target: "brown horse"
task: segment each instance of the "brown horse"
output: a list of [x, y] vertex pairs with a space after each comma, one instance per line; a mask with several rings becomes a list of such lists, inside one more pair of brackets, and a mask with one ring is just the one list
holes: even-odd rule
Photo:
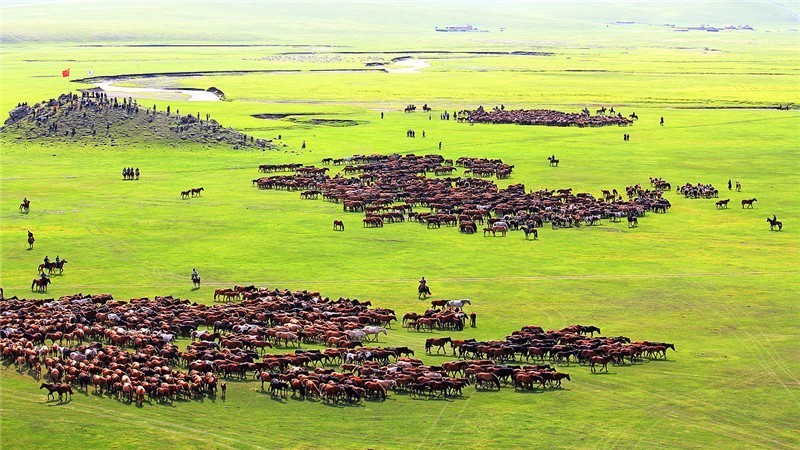
[[600, 371], [604, 370], [608, 373], [607, 364], [614, 361], [613, 357], [609, 356], [595, 356], [590, 358], [590, 368], [591, 372], [597, 372], [596, 365], [601, 365]]
[[741, 203], [743, 210], [746, 206], [752, 209], [753, 207], [753, 203], [757, 201], [756, 197], [751, 199], [745, 199], [741, 200]]
[[48, 398], [53, 397], [54, 399], [54, 393], [58, 393], [59, 397], [59, 401], [63, 399], [63, 395], [66, 394], [70, 397], [74, 394], [70, 386], [66, 384], [58, 384], [42, 383], [40, 389], [48, 389]]
[[47, 286], [52, 281], [48, 278], [33, 278], [31, 288], [32, 292], [34, 290], [34, 286], [36, 286], [36, 291], [39, 292], [47, 292]]
[[444, 348], [445, 344], [453, 342], [450, 337], [445, 337], [443, 338], [430, 338], [426, 339], [425, 347], [426, 353], [431, 353], [431, 349], [435, 346], [438, 347], [437, 354], [441, 351], [446, 354], [447, 353]]
[[28, 232], [28, 237], [27, 241], [29, 245], [29, 246], [28, 250], [32, 250], [34, 245], [35, 239], [32, 233]]
[[344, 226], [343, 221], [339, 220], [334, 220], [333, 225], [333, 230], [336, 231], [344, 231]]
[[480, 372], [475, 375], [476, 385], [476, 389], [480, 387], [484, 387], [488, 384], [491, 388], [492, 387], [496, 386], [499, 391], [501, 387], [500, 381], [497, 375], [493, 373], [487, 372]]
[[202, 187], [198, 188], [196, 188], [189, 190], [191, 191], [191, 195], [192, 197], [197, 196], [201, 196], [201, 192], [204, 191], [204, 188]]
[[719, 209], [727, 209], [730, 199], [726, 199], [724, 200], [720, 200], [716, 202], [716, 208]]
[[189, 198], [192, 191], [191, 190], [187, 190], [185, 191], [181, 191], [181, 199], [187, 199]]
[[448, 300], [444, 299], [446, 300], [433, 300], [432, 299], [431, 304], [433, 308], [443, 308], [448, 305]]

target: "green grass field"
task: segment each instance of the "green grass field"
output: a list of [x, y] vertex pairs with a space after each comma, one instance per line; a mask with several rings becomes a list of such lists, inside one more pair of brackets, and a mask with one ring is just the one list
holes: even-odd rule
[[[496, 340], [530, 323], [554, 330], [575, 323], [597, 325], [608, 335], [676, 343], [667, 360], [617, 367], [597, 376], [577, 363], [557, 369], [573, 376], [563, 389], [536, 393], [468, 391], [462, 399], [418, 400], [401, 395], [352, 407], [334, 407], [311, 401], [275, 401], [254, 382], [230, 382], [227, 399], [137, 407], [82, 392], [65, 405], [47, 401], [35, 380], [9, 366], [0, 367], [0, 445], [4, 448], [424, 448], [707, 448], [800, 447], [800, 360], [798, 356], [798, 235], [800, 138], [797, 110], [758, 109], [799, 103], [797, 35], [780, 6], [733, 4], [744, 12], [720, 11], [720, 23], [764, 22], [755, 32], [677, 33], [653, 26], [605, 27], [610, 20], [647, 19], [647, 13], [633, 6], [591, 15], [588, 10], [536, 30], [522, 27], [532, 19], [558, 13], [552, 6], [513, 15], [492, 9], [483, 19], [492, 32], [456, 35], [432, 32], [433, 27], [466, 21], [447, 3], [433, 3], [412, 14], [397, 5], [359, 17], [347, 3], [340, 14], [324, 7], [303, 18], [285, 5], [268, 17], [241, 13], [212, 31], [183, 16], [185, 29], [150, 35], [176, 15], [176, 5], [165, 5], [165, 17], [146, 22], [143, 9], [127, 5], [108, 33], [94, 21], [104, 10], [77, 5], [60, 17], [86, 23], [83, 33], [45, 16], [45, 6], [11, 2], [4, 9], [0, 109], [9, 110], [20, 101], [34, 102], [89, 85], [62, 80], [59, 71], [70, 66], [74, 77], [172, 71], [298, 69], [302, 72], [127, 80], [133, 86], [221, 88], [227, 101], [206, 103], [140, 99], [142, 104], [210, 114], [220, 122], [261, 138], [281, 138], [278, 151], [247, 151], [153, 140], [145, 136], [115, 139], [117, 145], [18, 140], [10, 133], [0, 133], [0, 283], [7, 296], [45, 298], [77, 293], [111, 292], [117, 299], [165, 294], [211, 304], [213, 288], [243, 284], [317, 291], [331, 297], [354, 297], [402, 313], [426, 307], [415, 296], [416, 280], [425, 275], [437, 298], [472, 298], [478, 328], [432, 335]], [[360, 214], [343, 212], [333, 203], [301, 200], [298, 193], [262, 191], [251, 186], [259, 164], [297, 162], [319, 165], [321, 158], [370, 153], [437, 153], [440, 140], [444, 157], [475, 156], [498, 158], [516, 166], [512, 177], [497, 184], [524, 183], [527, 189], [567, 188], [594, 193], [663, 177], [673, 184], [713, 183], [732, 208], [716, 211], [713, 200], [690, 200], [669, 191], [672, 209], [665, 215], [648, 214], [633, 231], [623, 223], [554, 231], [545, 225], [538, 241], [525, 241], [520, 231], [503, 238], [462, 235], [450, 227], [430, 231], [415, 223], [389, 224], [381, 229], [363, 229]], [[465, 124], [438, 120], [440, 111], [501, 104], [511, 107], [542, 107], [571, 111], [608, 105], [641, 118], [632, 127], [587, 129]], [[363, 68], [363, 57], [336, 52], [365, 51], [387, 59], [420, 49], [431, 67], [410, 74], [313, 72], [309, 70]], [[44, 255], [69, 259], [63, 276], [56, 276], [47, 295], [31, 293], [29, 283]], [[396, 325], [380, 345], [409, 345], [422, 355], [426, 333], [412, 333]], [[279, 47], [118, 47], [133, 43], [275, 44]], [[553, 56], [478, 55], [443, 51], [515, 51], [553, 51]], [[683, 5], [684, 12], [661, 20], [683, 24], [712, 10]], [[252, 118], [261, 113], [311, 113], [289, 121]], [[128, 165], [141, 168], [142, 180], [122, 182], [119, 171]], [[353, 127], [313, 125], [311, 118], [356, 120]], [[434, 115], [401, 112], [407, 103], [432, 105]], [[179, 191], [203, 185], [204, 197], [181, 201]], [[192, 292], [189, 276], [195, 266], [203, 277], [203, 288]], [[775, 213], [785, 226], [782, 232], [770, 232], [765, 219]], [[36, 249], [27, 252], [26, 229], [36, 232]], [[33, 202], [29, 215], [16, 208], [25, 195]], [[406, 129], [425, 130], [427, 138], [406, 139]], [[727, 191], [727, 179], [742, 181], [742, 193]], [[757, 197], [754, 210], [742, 210], [740, 199]], [[331, 232], [333, 219], [345, 220], [345, 233]], [[279, 54], [292, 51], [318, 52], [304, 59]], [[545, 158], [555, 152], [562, 164], [549, 168]], [[476, 3], [462, 10], [474, 15], [482, 11]], [[452, 359], [424, 355], [428, 364]], [[212, 14], [203, 5], [195, 17]]]

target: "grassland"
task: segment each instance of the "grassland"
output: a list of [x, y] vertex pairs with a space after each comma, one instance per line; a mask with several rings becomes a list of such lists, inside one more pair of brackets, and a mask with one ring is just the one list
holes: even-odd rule
[[[705, 107], [759, 107], [798, 103], [796, 35], [789, 32], [687, 36], [633, 28], [603, 34], [601, 25], [566, 36], [546, 36], [529, 30], [468, 36], [425, 36], [430, 68], [418, 74], [344, 73], [300, 73], [153, 79], [145, 83], [222, 89], [229, 101], [212, 103], [171, 102], [171, 107], [210, 113], [222, 123], [266, 139], [282, 134], [279, 151], [238, 151], [137, 138], [117, 141], [117, 146], [20, 141], [0, 134], [0, 284], [9, 296], [50, 297], [80, 292], [111, 292], [118, 298], [169, 294], [210, 304], [212, 288], [244, 284], [316, 290], [331, 297], [354, 297], [402, 312], [424, 308], [414, 294], [417, 278], [426, 276], [437, 297], [470, 297], [479, 325], [453, 337], [499, 338], [528, 323], [555, 329], [573, 323], [598, 325], [608, 335], [675, 342], [678, 351], [667, 360], [611, 369], [609, 375], [592, 375], [585, 366], [561, 367], [575, 380], [559, 391], [532, 394], [472, 392], [458, 400], [414, 400], [401, 395], [355, 407], [331, 407], [312, 402], [272, 400], [252, 382], [230, 382], [228, 399], [137, 407], [82, 393], [66, 404], [47, 403], [35, 381], [7, 366], [0, 369], [0, 444], [5, 448], [295, 447], [310, 448], [538, 447], [647, 448], [657, 447], [796, 448], [800, 443], [795, 417], [799, 416], [798, 293], [798, 112], [758, 109], [698, 109]], [[443, 156], [494, 156], [516, 166], [510, 181], [535, 189], [568, 187], [594, 193], [662, 177], [673, 183], [714, 183], [734, 207], [717, 212], [711, 200], [689, 200], [668, 192], [673, 208], [665, 215], [649, 214], [634, 231], [619, 223], [574, 230], [543, 230], [538, 241], [525, 242], [520, 233], [501, 238], [461, 235], [452, 229], [427, 230], [412, 222], [364, 230], [358, 214], [345, 214], [327, 201], [301, 201], [297, 193], [261, 191], [250, 186], [258, 164], [288, 162], [318, 163], [322, 158], [364, 153], [436, 153], [441, 140]], [[82, 47], [83, 41], [52, 45], [45, 41], [3, 45], [0, 109], [51, 97], [75, 86], [57, 76], [68, 65], [78, 74], [92, 69], [95, 75], [196, 70], [349, 68], [361, 63], [348, 55], [337, 61], [261, 59], [293, 48]], [[499, 104], [572, 110], [606, 104], [642, 118], [630, 129], [574, 129], [460, 124], [437, 120], [440, 110]], [[276, 39], [279, 44], [345, 45], [391, 57], [415, 48], [416, 37], [397, 32], [371, 44], [344, 27]], [[46, 296], [27, 290], [40, 260], [57, 254], [70, 261]], [[433, 53], [445, 50], [519, 50], [554, 51], [552, 58]], [[383, 345], [408, 345], [421, 352], [424, 337], [397, 327], [381, 340]], [[351, 119], [362, 124], [351, 128], [311, 125], [310, 118]], [[255, 119], [251, 114], [314, 112], [295, 121]], [[432, 104], [434, 115], [400, 113], [405, 103]], [[143, 179], [123, 182], [118, 173], [125, 166], [139, 166]], [[203, 289], [192, 293], [188, 275], [195, 266], [203, 276]], [[203, 185], [204, 198], [180, 200], [179, 191]], [[769, 232], [765, 218], [775, 213], [784, 222], [784, 232]], [[21, 216], [16, 207], [25, 195], [33, 201], [31, 213]], [[21, 14], [4, 20], [13, 31], [30, 18]], [[103, 40], [104, 45], [146, 41], [136, 36]], [[26, 229], [36, 232], [36, 250], [26, 251]], [[728, 193], [727, 179], [741, 180], [743, 193]], [[759, 198], [754, 210], [741, 210], [740, 198]], [[345, 220], [346, 233], [330, 232], [333, 219]], [[405, 139], [408, 128], [426, 131], [427, 138]], [[544, 158], [554, 152], [563, 163], [550, 169]], [[445, 357], [426, 356], [426, 362], [443, 362]]]

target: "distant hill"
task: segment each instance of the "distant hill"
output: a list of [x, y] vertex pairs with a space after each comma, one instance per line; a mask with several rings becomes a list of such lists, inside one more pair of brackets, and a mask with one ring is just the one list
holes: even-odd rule
[[538, 37], [553, 31], [581, 30], [588, 26], [623, 21], [659, 24], [670, 23], [680, 26], [746, 24], [758, 29], [796, 29], [800, 20], [797, 2], [723, 1], [666, 2], [662, 1], [614, 2], [536, 2], [532, 3], [484, 1], [455, 3], [445, 1], [411, 2], [356, 1], [352, 2], [238, 2], [234, 1], [200, 2], [193, 1], [123, 2], [92, 0], [73, 2], [50, 0], [31, 2], [24, 0], [4, 0], [0, 5], [0, 15], [3, 19], [2, 42], [54, 40], [93, 43], [108, 41], [121, 42], [181, 42], [204, 43], [227, 42], [268, 44], [340, 43], [354, 36], [406, 36], [410, 33], [430, 33], [443, 24], [469, 23], [482, 30], [522, 30]]

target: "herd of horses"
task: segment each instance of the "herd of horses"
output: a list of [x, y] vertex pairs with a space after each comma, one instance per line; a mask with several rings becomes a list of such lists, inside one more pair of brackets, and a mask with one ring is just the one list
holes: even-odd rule
[[476, 314], [472, 311], [468, 316], [464, 311], [464, 306], [471, 303], [470, 299], [449, 300], [443, 299], [441, 300], [431, 300], [431, 307], [421, 314], [412, 311], [404, 314], [401, 320], [402, 326], [407, 328], [408, 331], [445, 331], [449, 330], [456, 331], [463, 331], [469, 318], [472, 328], [476, 327]]
[[675, 350], [674, 344], [665, 342], [643, 341], [633, 342], [625, 336], [610, 337], [594, 336], [594, 332], [600, 334], [600, 329], [594, 326], [572, 325], [559, 330], [544, 331], [542, 327], [532, 325], [523, 327], [500, 340], [493, 340], [480, 342], [473, 339], [467, 340], [453, 340], [449, 338], [441, 338], [429, 339], [426, 348], [430, 350], [436, 347], [438, 352], [444, 349], [444, 345], [449, 343], [454, 356], [464, 359], [487, 359], [499, 364], [532, 360], [541, 363], [545, 362], [566, 365], [573, 363], [588, 365], [591, 372], [608, 371], [608, 364], [621, 365], [641, 363], [645, 358], [650, 360], [667, 359], [667, 349]]
[[[522, 230], [527, 238], [539, 238], [537, 229], [549, 222], [554, 229], [598, 225], [605, 219], [615, 222], [627, 217], [630, 229], [638, 225], [638, 219], [648, 212], [664, 213], [672, 206], [661, 194], [672, 186], [660, 179], [651, 180], [653, 189], [645, 189], [638, 185], [627, 187], [628, 200], [623, 199], [616, 190], [603, 190], [604, 195], [598, 198], [589, 193], [573, 193], [571, 189], [527, 191], [523, 184], [513, 184], [501, 190], [493, 181], [484, 178], [491, 176], [502, 178], [510, 175], [514, 166], [497, 159], [460, 157], [454, 161], [438, 155], [358, 155], [334, 161], [329, 159], [323, 163], [339, 162], [351, 176], [346, 176], [344, 172], [332, 176], [313, 167], [294, 168], [294, 174], [259, 178], [251, 181], [260, 189], [299, 191], [305, 200], [321, 197], [325, 201], [341, 204], [343, 212], [363, 213], [362, 226], [369, 228], [381, 228], [386, 224], [401, 222], [417, 222], [429, 229], [456, 227], [462, 234], [474, 234], [482, 229], [484, 236], [506, 236], [509, 231]], [[452, 172], [460, 167], [471, 177], [434, 176]], [[343, 222], [339, 220], [334, 229], [343, 230]], [[284, 170], [291, 171], [287, 164]]]
[[[397, 320], [393, 311], [353, 299], [331, 299], [316, 292], [283, 290], [238, 286], [231, 290], [241, 293], [241, 302], [209, 306], [170, 297], [136, 298], [126, 301], [114, 300], [110, 294], [89, 295], [77, 294], [49, 300], [9, 298], [0, 304], [0, 356], [4, 362], [40, 380], [50, 399], [69, 400], [75, 389], [133, 404], [162, 403], [216, 396], [220, 388], [224, 399], [227, 380], [259, 380], [263, 391], [279, 399], [291, 395], [334, 404], [386, 399], [389, 391], [420, 397], [458, 397], [466, 386], [474, 385], [477, 390], [500, 388], [512, 382], [516, 390], [556, 388], [570, 375], [557, 372], [551, 364], [588, 361], [593, 370], [607, 370], [607, 363], [637, 362], [644, 358], [665, 358], [670, 344], [616, 338], [588, 337], [600, 329], [577, 325], [546, 333], [537, 327], [526, 327], [503, 339], [484, 342], [446, 338], [428, 338], [425, 343], [426, 353], [451, 353], [460, 359], [433, 366], [413, 358], [415, 352], [407, 347], [371, 347], [363, 344], [376, 340]], [[458, 313], [469, 301], [464, 299], [439, 304], [441, 313]], [[174, 342], [180, 337], [192, 340], [182, 352]], [[324, 350], [301, 349], [307, 343], [325, 344]], [[270, 353], [273, 347], [294, 348], [292, 353]], [[533, 358], [537, 364], [509, 365], [513, 361], [520, 362]], [[430, 316], [403, 318], [410, 323]]]
[[532, 110], [508, 110], [496, 107], [488, 111], [481, 106], [476, 109], [459, 111], [456, 115], [456, 120], [460, 122], [503, 124], [562, 126], [592, 127], [607, 126], [627, 126], [639, 117], [634, 114], [627, 118], [618, 112], [614, 115], [613, 111], [607, 115], [605, 107], [596, 111], [596, 115], [592, 116], [587, 108], [579, 113], [567, 113], [559, 111], [538, 109]]

